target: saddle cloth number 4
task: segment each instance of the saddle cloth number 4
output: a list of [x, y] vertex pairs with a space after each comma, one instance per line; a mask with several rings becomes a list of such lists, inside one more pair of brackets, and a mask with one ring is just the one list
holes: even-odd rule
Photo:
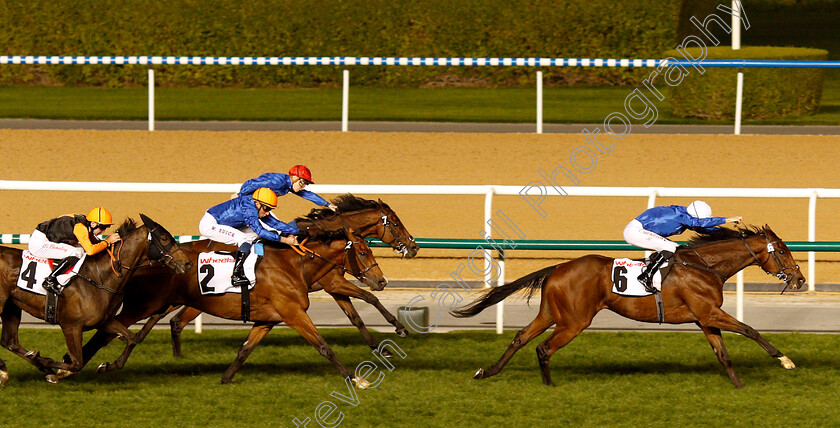
[[[42, 295], [46, 295], [46, 291], [42, 285], [44, 279], [52, 270], [53, 266], [50, 260], [33, 256], [28, 250], [24, 250], [22, 254], [22, 262], [20, 270], [20, 274], [17, 281], [17, 286], [22, 289], [31, 292]], [[59, 283], [64, 287], [69, 281], [78, 271], [81, 265], [84, 261], [84, 257], [68, 272], [60, 274], [57, 278]]]

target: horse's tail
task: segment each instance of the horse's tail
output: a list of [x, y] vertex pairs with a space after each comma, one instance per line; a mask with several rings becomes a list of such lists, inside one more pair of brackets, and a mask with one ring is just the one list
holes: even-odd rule
[[493, 287], [477, 300], [465, 306], [450, 312], [453, 316], [461, 318], [475, 316], [486, 308], [498, 303], [517, 291], [524, 288], [528, 287], [528, 299], [530, 299], [536, 291], [542, 289], [546, 279], [555, 271], [556, 266], [550, 266], [527, 275], [512, 282], [498, 287]]

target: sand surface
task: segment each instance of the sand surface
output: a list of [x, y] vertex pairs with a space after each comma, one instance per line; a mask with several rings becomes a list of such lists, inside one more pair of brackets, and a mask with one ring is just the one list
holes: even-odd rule
[[[296, 162], [309, 165], [318, 184], [410, 184], [523, 185], [541, 178], [537, 170], [553, 171], [558, 166], [570, 167], [570, 155], [582, 145], [597, 156], [594, 161], [578, 151], [577, 162], [591, 171], [576, 174], [581, 186], [823, 188], [840, 188], [840, 136], [634, 135], [616, 142], [613, 150], [605, 155], [577, 134], [352, 133], [325, 132], [85, 131], [37, 130], [0, 130], [0, 148], [4, 180], [239, 183], [265, 172], [284, 172]], [[111, 209], [117, 220], [143, 212], [177, 235], [198, 234], [197, 223], [207, 208], [228, 198], [226, 194], [135, 193], [23, 191], [0, 191], [0, 233], [30, 233], [39, 222], [64, 213], [83, 212], [98, 204]], [[647, 197], [553, 197], [542, 204], [547, 214], [544, 219], [519, 196], [496, 196], [493, 209], [500, 209], [531, 239], [620, 239], [624, 225], [646, 208]], [[382, 195], [416, 237], [479, 238], [483, 227], [484, 196]], [[749, 224], [769, 225], [786, 241], [805, 241], [808, 235], [808, 199], [706, 198], [717, 215], [742, 215]], [[399, 260], [388, 249], [377, 249], [377, 255], [389, 279], [443, 280], [467, 258], [469, 251], [423, 249], [416, 260]], [[582, 252], [513, 251], [505, 272], [509, 280]], [[840, 200], [822, 199], [817, 204], [817, 240], [840, 241]], [[817, 282], [840, 283], [840, 255], [818, 253]], [[287, 220], [307, 212], [314, 205], [290, 194], [280, 199], [277, 215]], [[747, 269], [747, 282], [772, 282], [757, 268]], [[685, 198], [658, 198], [657, 204], [690, 203]], [[805, 270], [805, 253], [796, 255]], [[640, 252], [611, 255], [640, 256]], [[609, 136], [600, 138], [605, 145], [610, 144]], [[359, 195], [373, 200], [379, 195]]]

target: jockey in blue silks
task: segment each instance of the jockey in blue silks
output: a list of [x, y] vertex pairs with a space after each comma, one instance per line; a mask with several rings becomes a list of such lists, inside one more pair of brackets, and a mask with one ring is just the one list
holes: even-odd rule
[[277, 196], [283, 196], [290, 192], [314, 203], [329, 208], [334, 211], [337, 211], [337, 207], [320, 196], [313, 192], [304, 190], [307, 185], [313, 183], [310, 170], [305, 165], [295, 165], [290, 169], [289, 174], [277, 173], [265, 173], [256, 178], [246, 181], [242, 186], [238, 195], [246, 195], [250, 194], [260, 187], [266, 187], [274, 191]]
[[671, 258], [679, 245], [665, 237], [681, 234], [688, 228], [708, 229], [730, 222], [738, 224], [743, 220], [741, 216], [725, 218], [712, 216], [712, 209], [706, 202], [698, 200], [693, 202], [688, 206], [675, 205], [654, 207], [647, 210], [628, 223], [624, 230], [624, 239], [629, 243], [638, 247], [656, 251], [651, 257], [650, 263], [646, 267], [638, 279], [651, 292], [653, 288], [651, 284], [653, 275], [665, 261]]
[[[251, 248], [253, 242], [259, 238], [293, 245], [298, 243], [293, 235], [299, 232], [295, 223], [286, 224], [269, 215], [271, 210], [277, 207], [277, 196], [269, 189], [264, 187], [256, 189], [252, 195], [244, 195], [229, 200], [208, 209], [199, 223], [199, 230], [201, 234], [214, 241], [229, 245], [235, 245], [239, 248], [235, 254], [235, 262], [231, 281], [234, 286], [248, 286], [249, 282], [244, 273], [244, 261]], [[264, 224], [276, 230], [269, 230]]]

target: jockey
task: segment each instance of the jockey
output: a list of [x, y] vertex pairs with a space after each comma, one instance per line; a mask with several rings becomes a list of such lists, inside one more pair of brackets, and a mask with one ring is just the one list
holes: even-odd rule
[[115, 233], [107, 237], [105, 241], [100, 241], [96, 235], [100, 235], [112, 225], [112, 216], [105, 208], [95, 207], [86, 216], [81, 214], [68, 214], [40, 223], [31, 234], [28, 249], [33, 256], [50, 259], [60, 259], [51, 272], [43, 281], [43, 287], [47, 290], [56, 294], [62, 294], [56, 277], [61, 273], [76, 264], [84, 254], [93, 255], [102, 251], [115, 242], [120, 240], [119, 234]]
[[305, 165], [295, 165], [290, 170], [288, 174], [278, 173], [265, 173], [256, 178], [246, 181], [242, 186], [238, 195], [246, 195], [250, 194], [260, 187], [266, 187], [272, 190], [279, 197], [291, 192], [300, 197], [322, 206], [327, 207], [336, 212], [338, 207], [313, 192], [304, 190], [307, 185], [313, 183], [310, 170]]
[[[207, 210], [199, 224], [199, 230], [202, 235], [214, 241], [229, 245], [235, 245], [239, 247], [235, 255], [235, 262], [231, 281], [234, 286], [246, 286], [249, 282], [244, 273], [244, 261], [251, 248], [253, 242], [259, 238], [285, 243], [289, 245], [297, 245], [296, 235], [300, 232], [294, 222], [288, 224], [281, 222], [269, 214], [277, 205], [277, 196], [270, 188], [262, 187], [257, 189], [252, 194], [245, 194], [217, 205]], [[268, 226], [280, 232], [275, 232], [264, 227], [264, 223]]]
[[665, 238], [674, 235], [680, 234], [688, 228], [698, 228], [705, 229], [731, 222], [737, 224], [741, 222], [742, 217], [738, 216], [726, 218], [722, 217], [712, 217], [712, 209], [705, 201], [696, 200], [686, 207], [678, 205], [662, 206], [650, 208], [628, 223], [623, 232], [624, 238], [630, 244], [650, 250], [659, 251], [651, 256], [650, 262], [638, 279], [650, 292], [653, 275], [660, 266], [674, 254], [678, 244]]

